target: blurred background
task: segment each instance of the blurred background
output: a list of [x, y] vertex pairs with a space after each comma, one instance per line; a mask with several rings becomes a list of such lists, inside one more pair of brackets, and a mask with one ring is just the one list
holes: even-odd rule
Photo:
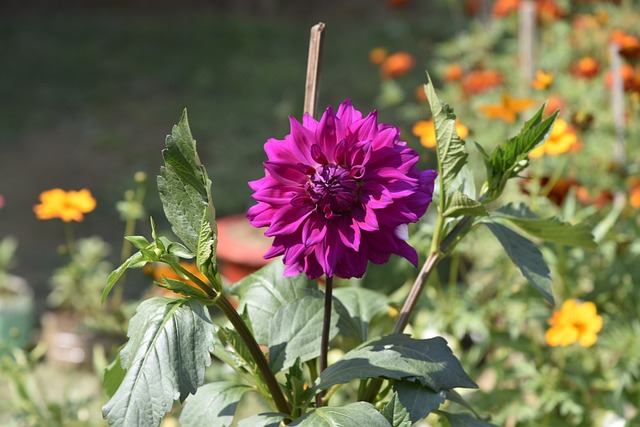
[[[211, 178], [218, 217], [244, 212], [250, 204], [248, 182], [262, 175], [263, 143], [270, 137], [282, 138], [288, 131], [287, 115], [301, 117], [310, 27], [320, 21], [327, 23], [321, 79], [319, 109], [337, 105], [349, 96], [361, 111], [372, 110], [379, 89], [380, 71], [368, 62], [369, 50], [379, 45], [390, 49], [410, 49], [419, 64], [412, 71], [416, 87], [425, 79], [423, 71], [429, 64], [429, 54], [435, 43], [450, 36], [466, 24], [462, 15], [446, 1], [377, 1], [359, 0], [307, 2], [281, 0], [97, 1], [8, 1], [0, 4], [0, 42], [4, 60], [0, 72], [0, 190], [6, 202], [0, 216], [0, 235], [13, 234], [19, 242], [15, 273], [25, 277], [35, 289], [40, 308], [49, 290], [48, 277], [61, 260], [56, 248], [65, 242], [60, 220], [38, 221], [32, 211], [42, 191], [57, 187], [67, 190], [89, 189], [97, 200], [97, 209], [73, 227], [77, 236], [100, 235], [116, 248], [121, 244], [123, 227], [114, 205], [133, 184], [133, 173], [141, 170], [149, 175], [145, 209], [162, 225], [163, 216], [155, 184], [165, 137], [186, 107], [200, 154]], [[138, 234], [149, 235], [148, 221], [143, 220]], [[118, 253], [111, 254], [115, 264]]]

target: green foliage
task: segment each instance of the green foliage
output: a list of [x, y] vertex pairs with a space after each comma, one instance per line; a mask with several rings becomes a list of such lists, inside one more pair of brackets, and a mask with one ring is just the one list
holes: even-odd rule
[[290, 426], [315, 427], [331, 427], [339, 425], [350, 426], [355, 426], [360, 425], [374, 427], [390, 427], [389, 421], [369, 403], [365, 402], [357, 402], [339, 407], [326, 407], [318, 408], [294, 421]]
[[245, 385], [232, 382], [215, 382], [206, 384], [199, 388], [195, 394], [187, 398], [179, 419], [181, 425], [187, 427], [223, 427], [231, 425], [239, 402], [245, 393], [252, 389]]
[[445, 340], [440, 337], [426, 340], [419, 340], [403, 334], [393, 334], [363, 344], [347, 353], [337, 362], [333, 364], [320, 374], [320, 382], [315, 386], [321, 391], [337, 384], [345, 384], [355, 379], [376, 378], [383, 378], [399, 380], [414, 380], [435, 391], [448, 390], [456, 387], [473, 388], [477, 387], [464, 371], [459, 362], [448, 347]]
[[451, 427], [497, 427], [496, 425], [476, 418], [469, 414], [463, 413], [456, 413], [456, 414], [443, 411], [438, 411], [438, 413], [446, 419], [450, 423]]
[[407, 410], [402, 404], [399, 399], [397, 393], [394, 393], [390, 401], [382, 408], [381, 413], [393, 427], [410, 427], [413, 423]]
[[347, 311], [347, 314], [341, 316], [340, 320], [345, 320], [353, 324], [353, 329], [355, 329], [355, 334], [360, 344], [368, 339], [369, 331], [369, 326], [374, 317], [382, 310], [388, 307], [389, 303], [387, 296], [378, 292], [365, 288], [344, 287], [335, 289], [333, 295], [343, 304]]
[[118, 426], [137, 425], [158, 425], [165, 413], [169, 411], [176, 399], [184, 400], [189, 394], [193, 394], [204, 381], [204, 371], [211, 361], [209, 353], [213, 350], [213, 328], [207, 311], [201, 303], [191, 300], [172, 300], [164, 298], [154, 298], [142, 302], [139, 307], [129, 326], [129, 341], [120, 353], [122, 367], [127, 371], [118, 389], [103, 409], [103, 415], [110, 425]]
[[418, 382], [410, 381], [395, 381], [393, 387], [395, 394], [404, 408], [408, 411], [412, 424], [424, 418], [429, 414], [437, 409], [445, 400], [445, 393], [442, 391], [436, 392], [429, 388], [422, 385]]

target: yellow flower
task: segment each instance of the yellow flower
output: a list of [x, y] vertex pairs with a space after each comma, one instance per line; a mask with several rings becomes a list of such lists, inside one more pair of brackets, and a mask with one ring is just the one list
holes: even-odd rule
[[388, 50], [382, 47], [378, 47], [373, 49], [369, 52], [369, 60], [371, 64], [378, 65], [382, 64], [387, 57], [388, 57]]
[[602, 328], [603, 322], [602, 317], [597, 314], [596, 306], [591, 302], [580, 303], [575, 300], [571, 299], [564, 302], [560, 310], [556, 311], [548, 321], [551, 327], [545, 334], [545, 341], [551, 346], [567, 346], [577, 341], [582, 347], [589, 347], [595, 344], [597, 340], [597, 334]]
[[517, 119], [517, 114], [531, 107], [534, 103], [533, 99], [523, 98], [514, 98], [505, 93], [501, 98], [501, 102], [497, 104], [486, 104], [479, 106], [478, 110], [490, 119], [501, 119], [509, 123], [513, 123]]
[[[427, 121], [419, 121], [415, 123], [412, 130], [414, 134], [419, 137], [422, 145], [428, 148], [434, 148], [436, 145], [436, 137], [434, 123], [432, 119]], [[456, 133], [460, 139], [465, 139], [468, 135], [469, 132], [467, 127], [462, 124], [456, 122], [455, 125]]]
[[34, 211], [38, 219], [44, 219], [61, 218], [64, 222], [77, 221], [81, 221], [85, 218], [83, 214], [88, 213], [94, 210], [96, 206], [96, 201], [92, 196], [89, 190], [85, 189], [78, 191], [70, 191], [66, 192], [58, 187], [41, 193], [39, 197], [41, 203], [33, 207]]
[[546, 141], [541, 145], [532, 150], [528, 155], [532, 158], [538, 158], [545, 154], [553, 156], [565, 153], [574, 148], [579, 147], [579, 144], [577, 136], [575, 132], [564, 119], [556, 119], [547, 141]]
[[536, 78], [532, 83], [532, 87], [537, 90], [545, 90], [553, 83], [554, 77], [552, 73], [543, 71], [544, 70], [538, 70], [536, 73]]

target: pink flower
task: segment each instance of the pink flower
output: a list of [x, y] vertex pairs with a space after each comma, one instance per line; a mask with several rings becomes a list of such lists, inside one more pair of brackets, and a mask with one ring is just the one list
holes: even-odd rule
[[264, 235], [274, 237], [273, 245], [264, 258], [283, 256], [286, 276], [305, 272], [309, 278], [317, 278], [323, 275], [347, 278], [364, 276], [368, 260], [380, 264], [387, 262], [392, 254], [400, 255], [417, 266], [418, 258], [416, 251], [406, 243], [408, 223], [417, 222], [431, 202], [436, 171], [421, 171], [417, 168], [418, 154], [399, 138], [399, 128], [384, 124], [378, 124], [376, 111], [363, 118], [361, 112], [353, 108], [350, 99], [340, 105], [337, 113], [329, 106], [319, 122], [306, 113], [302, 124], [290, 117], [291, 132], [283, 140], [269, 139], [265, 145], [268, 161], [264, 163], [266, 176], [249, 184], [254, 191], [253, 198], [259, 203], [250, 208], [247, 216], [254, 227], [268, 227]]

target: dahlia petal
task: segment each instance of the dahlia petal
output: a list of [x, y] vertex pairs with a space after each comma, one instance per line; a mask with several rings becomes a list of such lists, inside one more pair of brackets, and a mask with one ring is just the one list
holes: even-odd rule
[[296, 158], [303, 161], [308, 164], [312, 164], [312, 160], [310, 156], [309, 147], [314, 144], [315, 136], [314, 132], [310, 130], [301, 124], [294, 118], [290, 116], [291, 142], [289, 146]]
[[380, 149], [384, 147], [393, 147], [397, 145], [402, 146], [406, 146], [406, 142], [400, 140], [399, 138], [400, 132], [398, 128], [391, 126], [383, 124], [378, 124], [378, 130], [377, 137], [372, 141], [374, 150]]
[[[303, 119], [302, 123], [305, 128], [309, 130], [315, 134], [315, 132], [318, 126], [318, 121], [317, 121], [308, 113], [304, 113], [303, 115]], [[315, 136], [314, 139], [315, 141]]]
[[343, 244], [347, 247], [357, 251], [359, 250], [361, 237], [361, 231], [356, 220], [348, 217], [342, 217], [337, 227], [339, 236]]
[[349, 277], [360, 278], [365, 275], [368, 260], [366, 251], [349, 251], [349, 253], [342, 257], [336, 266], [336, 276], [341, 277]]
[[306, 182], [307, 176], [297, 169], [296, 165], [289, 163], [281, 163], [268, 161], [264, 163], [265, 168], [269, 173], [272, 179], [284, 185], [289, 185], [302, 184]]
[[275, 211], [270, 226], [264, 234], [269, 237], [273, 236], [291, 234], [295, 232], [309, 215], [313, 212], [306, 207], [290, 206], [280, 208]]
[[352, 208], [352, 217], [360, 229], [367, 231], [377, 231], [379, 227], [376, 214], [369, 206], [365, 205], [364, 207], [360, 206]]
[[362, 113], [354, 108], [350, 99], [348, 99], [341, 103], [336, 114], [337, 117], [348, 127], [352, 122], [362, 119]]
[[310, 247], [319, 243], [325, 237], [327, 232], [326, 221], [318, 216], [314, 215], [310, 215], [305, 222], [303, 226], [302, 233], [302, 241], [305, 247]]
[[353, 123], [349, 126], [349, 130], [359, 138], [357, 139], [361, 141], [368, 140], [372, 140], [376, 137], [378, 132], [377, 125], [377, 111], [373, 111], [363, 119], [357, 121]]
[[[322, 152], [326, 155], [333, 154], [335, 145], [341, 140], [344, 139], [345, 133], [344, 124], [336, 117], [331, 105], [326, 110], [321, 119], [315, 132], [316, 142], [319, 146]], [[330, 158], [330, 162], [336, 159]]]

